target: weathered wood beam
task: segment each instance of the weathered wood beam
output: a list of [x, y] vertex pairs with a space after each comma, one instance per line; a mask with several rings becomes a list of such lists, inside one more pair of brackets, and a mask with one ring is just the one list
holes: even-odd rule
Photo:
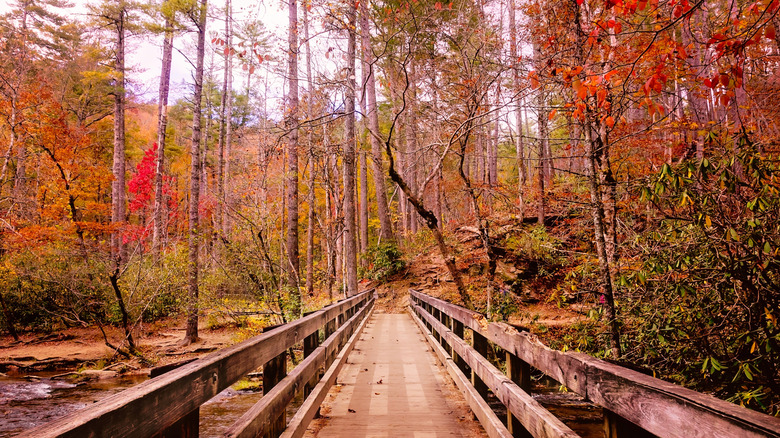
[[352, 318], [346, 321], [336, 332], [313, 351], [285, 377], [279, 380], [273, 388], [264, 393], [263, 397], [236, 421], [225, 433], [224, 437], [245, 438], [252, 438], [269, 434], [275, 438], [281, 434], [285, 428], [283, 424], [281, 428], [276, 425], [276, 419], [283, 415], [287, 406], [294, 397], [315, 374], [325, 362], [327, 357], [339, 350], [345, 341], [349, 339], [354, 329], [364, 318], [368, 311], [372, 307], [373, 301], [369, 301], [368, 305], [363, 306]]
[[487, 323], [483, 316], [477, 313], [415, 291], [409, 291], [412, 300], [438, 309], [473, 330], [478, 331], [492, 342], [595, 404], [653, 434], [661, 437], [678, 438], [709, 437], [713, 436], [770, 437], [780, 438], [780, 419], [757, 412], [632, 370], [597, 359], [583, 353], [565, 352], [550, 349], [531, 333], [521, 332], [504, 323]]
[[565, 437], [570, 438], [579, 436], [517, 385], [492, 365], [489, 361], [437, 320], [428, 312], [417, 305], [411, 306], [422, 319], [432, 325], [434, 330], [438, 331], [440, 336], [447, 340], [457, 352], [494, 394], [534, 437], [539, 438]]
[[330, 388], [335, 382], [338, 375], [361, 333], [370, 318], [373, 311], [373, 300], [366, 307], [367, 313], [341, 351], [336, 357], [317, 385], [313, 388], [309, 397], [304, 401], [290, 421], [287, 428], [280, 438], [299, 438], [303, 436], [309, 424], [317, 413]]

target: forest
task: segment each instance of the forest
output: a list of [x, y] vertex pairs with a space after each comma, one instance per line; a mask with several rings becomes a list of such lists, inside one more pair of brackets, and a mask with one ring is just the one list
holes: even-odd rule
[[[97, 327], [120, 356], [150, 360], [142, 341], [143, 326], [171, 318], [183, 327], [182, 344], [194, 343], [205, 325], [229, 323], [246, 332], [282, 323], [374, 284], [398, 285], [412, 276], [436, 295], [478, 311], [493, 320], [520, 321], [554, 348], [586, 352], [775, 416], [780, 415], [780, 87], [779, 0], [419, 0], [243, 2], [195, 0], [91, 0], [75, 6], [64, 0], [12, 0], [0, 18], [0, 330], [10, 338], [80, 326]], [[570, 324], [546, 326], [528, 308], [533, 303], [583, 316]], [[118, 342], [105, 334], [112, 327], [124, 334]], [[420, 272], [421, 256], [437, 267]]]

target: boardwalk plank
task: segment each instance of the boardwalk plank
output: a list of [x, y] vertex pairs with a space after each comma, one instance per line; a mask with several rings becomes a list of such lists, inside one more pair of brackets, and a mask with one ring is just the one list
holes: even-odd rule
[[322, 414], [330, 418], [315, 421], [306, 436], [333, 437], [484, 437], [484, 432], [478, 424], [472, 420], [462, 396], [445, 378], [426, 342], [408, 314], [379, 314], [374, 315], [356, 345], [338, 379], [339, 383], [331, 392], [323, 405]]

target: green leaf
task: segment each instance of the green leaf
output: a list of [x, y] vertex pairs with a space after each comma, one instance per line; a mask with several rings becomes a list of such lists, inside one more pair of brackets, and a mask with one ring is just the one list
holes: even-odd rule
[[713, 374], [718, 371], [722, 371], [723, 367], [720, 362], [716, 359], [711, 357], [710, 359], [711, 369]]

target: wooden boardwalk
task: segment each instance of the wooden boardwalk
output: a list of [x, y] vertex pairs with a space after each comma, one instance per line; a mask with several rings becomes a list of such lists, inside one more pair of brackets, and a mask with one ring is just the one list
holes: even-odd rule
[[368, 323], [338, 378], [338, 384], [332, 388], [321, 408], [323, 417], [312, 422], [305, 436], [334, 437], [479, 437], [486, 436], [479, 423], [475, 421], [460, 391], [452, 384], [416, 325], [407, 313], [399, 314], [375, 313]]

